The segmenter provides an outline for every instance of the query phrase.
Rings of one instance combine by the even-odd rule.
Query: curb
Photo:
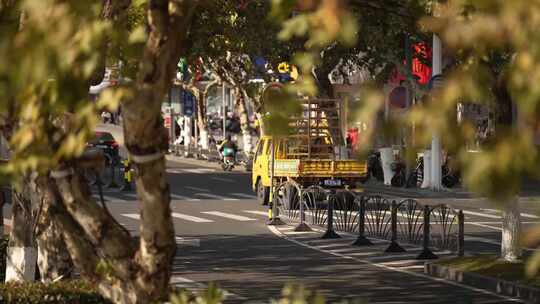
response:
[[[489,290],[502,295],[519,298],[532,303],[540,303],[540,289],[519,284],[474,273],[461,271],[447,266],[444,266],[433,263],[426,263],[424,269],[424,273],[435,277],[453,281],[478,288]]]

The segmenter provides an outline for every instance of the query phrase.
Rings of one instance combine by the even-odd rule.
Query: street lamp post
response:
[[[437,132],[433,132],[432,138],[431,151],[431,181],[430,185],[432,190],[437,191],[441,190],[441,153],[440,134],[437,134]],[[442,46],[440,38],[435,34],[433,36],[433,46],[432,65],[433,69],[432,76],[442,75]]]

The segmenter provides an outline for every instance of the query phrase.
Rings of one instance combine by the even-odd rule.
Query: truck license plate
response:
[[[333,187],[340,186],[341,186],[341,180],[333,179],[329,179],[331,180],[324,180],[324,185],[327,186]]]

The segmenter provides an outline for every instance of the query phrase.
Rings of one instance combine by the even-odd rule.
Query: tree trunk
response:
[[[12,206],[12,225],[8,247],[6,267],[6,282],[11,281],[34,281],[36,272],[37,250],[33,232],[34,215],[31,194],[32,192],[30,175],[25,175],[22,180],[22,189],[14,191],[14,200]]]
[[[62,233],[57,222],[52,219],[50,209],[51,203],[44,200],[51,199],[41,188],[40,195],[44,202],[40,217],[38,220],[38,229],[36,237],[38,248],[38,266],[42,282],[49,282],[64,278],[70,278],[74,267],[63,237]]]
[[[202,150],[209,150],[209,135],[207,119],[206,114],[206,96],[205,91],[199,90],[198,89],[197,106],[197,126],[199,130],[200,143]]]
[[[237,95],[236,104],[239,116],[241,128],[243,139],[243,150],[246,155],[249,155],[252,151],[253,147],[252,142],[252,138],[251,134],[252,130],[249,123],[249,119],[248,112],[246,104],[246,99],[247,97],[243,90],[239,88],[236,88],[236,97]]]
[[[521,225],[519,201],[518,197],[514,197],[504,204],[504,208],[502,218],[502,230],[501,253],[501,258],[506,261],[511,262],[517,262],[520,260],[522,253],[522,249],[520,244],[521,230]]]
[[[138,195],[141,201],[140,209],[141,217],[139,249],[135,258],[135,262],[139,268],[134,277],[139,292],[148,295],[146,299],[137,299],[136,303],[145,303],[165,298],[168,292],[171,267],[176,249],[174,228],[171,216],[169,187],[166,178],[164,153],[167,149],[167,140],[165,131],[161,121],[161,105],[166,92],[171,87],[176,65],[186,44],[187,35],[197,2],[190,1],[174,2],[153,0],[149,2],[148,21],[149,34],[137,76],[134,98],[124,101],[123,110],[125,143],[133,161],[136,172],[136,183]],[[174,6],[174,10],[169,10],[169,5]]]

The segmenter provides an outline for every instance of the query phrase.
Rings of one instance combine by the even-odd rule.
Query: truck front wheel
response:
[[[261,205],[268,205],[269,198],[269,194],[270,190],[269,187],[265,187],[260,179],[257,183],[257,198]]]

